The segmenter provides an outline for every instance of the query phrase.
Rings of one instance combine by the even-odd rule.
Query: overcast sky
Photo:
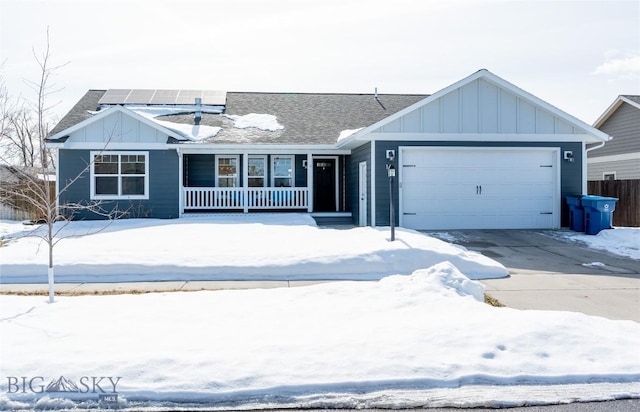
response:
[[[373,93],[376,86],[380,93],[432,93],[484,68],[591,125],[619,94],[640,94],[640,0],[587,1],[415,0],[117,0],[0,0],[0,69],[11,95],[36,96],[24,84],[24,79],[37,80],[40,74],[31,49],[43,52],[49,26],[53,65],[69,63],[57,71],[54,83],[63,90],[49,101],[62,101],[55,109],[62,116],[88,89],[137,88],[207,89],[233,91],[325,92]]]

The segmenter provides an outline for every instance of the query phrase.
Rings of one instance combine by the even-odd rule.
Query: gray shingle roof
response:
[[[49,133],[50,136],[54,135],[87,119],[93,116],[88,111],[94,111],[99,108],[98,101],[106,92],[106,90],[89,90],[72,108]]]
[[[254,128],[242,129],[233,127],[233,121],[221,115],[211,114],[203,114],[200,124],[223,128],[214,138],[208,139],[206,143],[234,144],[239,143],[264,144],[335,144],[341,131],[366,127],[391,115],[427,97],[427,95],[378,94],[380,105],[371,94],[277,93],[227,92],[225,114],[240,115],[255,113],[276,115],[278,122],[285,128],[275,131],[266,131]],[[97,109],[99,100],[105,90],[90,90],[72,109],[50,133],[55,134],[92,116],[87,111]],[[159,116],[158,120],[189,124],[193,124],[194,114]]]
[[[635,102],[640,104],[640,95],[621,95],[624,97]]]

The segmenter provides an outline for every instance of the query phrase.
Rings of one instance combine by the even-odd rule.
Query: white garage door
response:
[[[558,151],[554,149],[414,148],[401,148],[399,169],[400,197],[400,225],[408,228],[419,229],[486,229],[559,228],[559,194]]]

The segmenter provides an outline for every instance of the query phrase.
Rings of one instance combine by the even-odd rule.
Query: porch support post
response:
[[[179,163],[178,177],[179,181],[179,217],[183,217],[185,208],[184,189],[184,173],[183,154],[180,149],[176,149],[177,154]]]
[[[309,213],[313,212],[313,182],[313,162],[312,153],[308,152],[307,155],[307,179],[308,201],[308,211]]]
[[[249,179],[248,175],[249,171],[248,158],[248,153],[242,153],[242,161],[243,167],[242,165],[243,184],[242,197],[244,213],[248,213],[248,185]]]
[[[370,184],[371,184],[370,191],[370,209],[371,217],[370,219],[372,227],[376,227],[376,176],[377,172],[376,167],[376,141],[372,139],[371,144],[371,151],[370,155],[371,163],[371,169]]]

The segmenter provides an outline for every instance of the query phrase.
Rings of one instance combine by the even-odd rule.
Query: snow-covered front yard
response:
[[[72,222],[61,231],[62,236],[75,236],[61,241],[54,250],[56,282],[101,282],[179,280],[277,279],[282,280],[309,279],[340,279],[369,280],[395,274],[410,274],[415,270],[431,266],[444,260],[449,261],[469,277],[476,279],[505,277],[509,273],[501,264],[478,253],[409,230],[397,229],[396,242],[389,242],[389,229],[364,227],[347,230],[318,228],[312,218],[305,214],[255,214],[194,217],[168,220],[140,219],[117,220],[107,227],[100,221]],[[37,237],[24,237],[24,228],[5,224],[5,231],[14,235],[6,235],[7,247],[0,248],[0,277],[4,283],[46,283],[47,246]],[[45,230],[41,227],[26,230]],[[99,233],[84,235],[102,229]]]
[[[97,407],[111,401],[132,409],[164,407],[341,407],[496,406],[640,397],[640,324],[630,321],[615,321],[572,312],[528,311],[492,307],[482,302],[483,285],[467,277],[503,276],[504,267],[487,258],[411,231],[398,230],[398,242],[388,242],[388,230],[363,228],[345,230],[319,229],[303,216],[276,217],[267,215],[233,224],[201,218],[172,221],[119,221],[101,233],[62,241],[56,251],[60,273],[66,268],[68,279],[91,279],[89,270],[99,270],[98,278],[135,276],[131,270],[144,270],[139,276],[156,276],[176,267],[178,276],[240,275],[222,269],[245,267],[249,276],[331,278],[330,272],[360,279],[382,279],[375,282],[347,281],[295,288],[159,293],[135,295],[57,297],[53,305],[43,296],[0,296],[0,409]],[[26,237],[0,248],[3,276],[28,277],[26,267],[44,270],[41,247]],[[91,223],[71,224],[66,230],[84,232]],[[99,395],[116,395],[99,402]]]

